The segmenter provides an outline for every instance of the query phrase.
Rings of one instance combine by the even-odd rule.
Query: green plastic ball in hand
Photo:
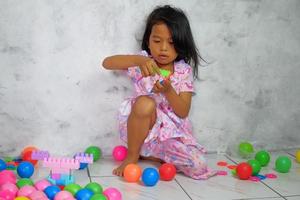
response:
[[[246,158],[251,156],[251,155],[254,151],[254,149],[252,145],[253,144],[251,144],[248,142],[243,142],[239,144],[239,153],[242,157]]]

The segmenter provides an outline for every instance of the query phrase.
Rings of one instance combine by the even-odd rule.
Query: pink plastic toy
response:
[[[0,185],[4,184],[5,183],[11,183],[15,184],[16,182],[16,176],[12,171],[8,170],[4,170],[0,172]]]
[[[37,190],[32,186],[30,185],[26,185],[22,187],[21,187],[17,194],[19,195],[17,196],[23,196],[28,197],[35,191]]]
[[[8,183],[10,182],[6,183],[0,186],[0,191],[4,191],[7,190],[11,192],[13,192],[11,193],[15,196],[17,193],[18,189],[16,185],[12,183]]]
[[[41,191],[35,191],[33,192],[29,195],[29,198],[32,200],[48,200],[48,199],[45,193]]]
[[[31,155],[31,159],[36,160],[44,160],[44,159],[49,157],[50,155],[48,151],[33,151]]]
[[[75,199],[71,193],[67,191],[61,191],[59,192],[55,195],[54,200],[73,200]]]
[[[40,180],[35,183],[35,185],[34,185],[37,190],[42,191],[47,187],[51,185],[52,184],[48,181],[44,179],[42,180]]]
[[[3,190],[5,191],[0,191],[0,199],[3,200],[12,200],[16,197],[15,196],[12,192],[8,190]]]
[[[120,146],[116,146],[113,150],[113,156],[116,161],[122,161],[126,158],[127,154],[127,148],[125,146],[119,145]]]
[[[77,153],[75,156],[75,160],[77,160],[81,163],[87,163],[92,164],[93,162],[93,154],[84,153],[80,152],[81,153]]]
[[[103,194],[108,197],[109,200],[122,200],[122,196],[118,189],[111,187],[103,191]]]

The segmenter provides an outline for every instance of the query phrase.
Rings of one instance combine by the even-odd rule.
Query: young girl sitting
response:
[[[188,19],[182,10],[167,5],[159,7],[152,11],[148,18],[142,42],[142,52],[137,55],[116,55],[105,58],[103,62],[104,68],[112,70],[127,70],[127,74],[131,77],[135,87],[135,91],[134,95],[123,102],[119,111],[119,126],[121,139],[128,143],[128,152],[127,157],[119,167],[113,170],[113,175],[122,176],[125,166],[131,163],[137,163],[140,156],[150,159],[174,164],[177,170],[195,179],[206,179],[216,174],[215,172],[208,169],[203,155],[205,152],[204,148],[198,144],[192,134],[192,127],[188,117],[191,105],[192,95],[194,91],[193,80],[197,78],[198,68],[199,62],[201,58],[199,54],[192,35]],[[171,74],[166,77],[162,76],[161,70],[168,70]]]

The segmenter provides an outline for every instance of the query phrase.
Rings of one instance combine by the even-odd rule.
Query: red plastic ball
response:
[[[160,166],[159,171],[160,176],[161,180],[168,181],[170,181],[175,177],[176,173],[176,169],[174,165],[169,163],[164,163],[164,164]]]
[[[37,164],[38,160],[34,160],[31,158],[32,152],[33,151],[28,151],[24,153],[23,152],[22,160],[25,161],[31,162],[34,166]]]
[[[243,163],[238,164],[236,170],[237,175],[240,179],[244,180],[248,179],[251,175],[252,173],[252,169],[251,165],[250,165],[247,163],[243,162]]]

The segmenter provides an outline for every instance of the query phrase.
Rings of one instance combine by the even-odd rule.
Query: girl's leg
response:
[[[155,123],[156,119],[156,105],[155,101],[151,98],[147,96],[139,96],[132,107],[131,112],[128,118],[127,127],[127,134],[128,150],[127,157],[119,167],[113,170],[113,174],[119,176],[123,176],[124,169],[128,164],[133,163],[137,163],[139,157],[139,153],[142,145],[147,136],[149,131]]]

